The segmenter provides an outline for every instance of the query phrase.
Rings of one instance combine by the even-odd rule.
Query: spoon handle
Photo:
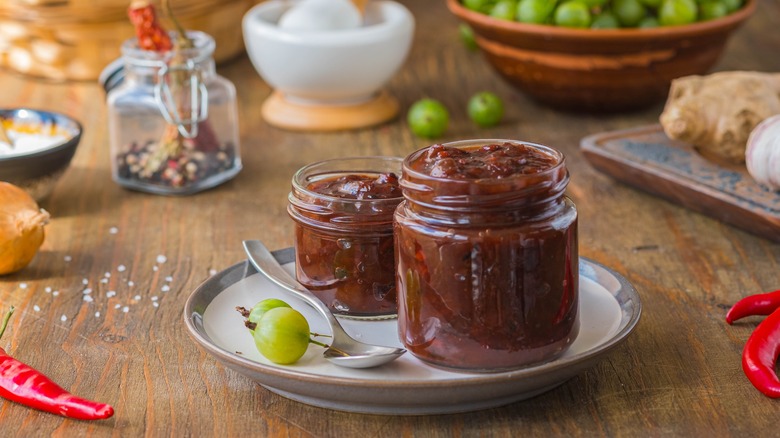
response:
[[[334,340],[337,336],[336,332],[346,335],[346,333],[338,321],[333,314],[323,302],[302,285],[287,272],[282,267],[263,243],[257,240],[244,240],[243,245],[250,262],[259,272],[263,274],[271,281],[280,287],[297,296],[305,301],[321,313],[329,323],[333,331]]]

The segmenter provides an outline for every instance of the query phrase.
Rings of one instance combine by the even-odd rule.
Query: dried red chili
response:
[[[32,408],[74,419],[85,420],[105,419],[112,416],[114,412],[113,408],[109,405],[81,398],[73,395],[66,391],[40,372],[8,355],[4,350],[0,347],[0,396],[4,398]],[[12,306],[10,310],[5,316],[0,332],[1,338],[14,309]]]
[[[167,51],[172,49],[172,42],[168,34],[160,25],[157,18],[154,6],[145,0],[134,0],[128,8],[128,16],[135,29],[136,35],[138,39],[138,45],[141,49],[153,51]]]
[[[767,396],[773,398],[780,398],[780,380],[775,372],[778,356],[780,352],[780,310],[776,310],[758,325],[749,338],[744,348],[742,362],[743,370],[754,387]]]
[[[726,318],[726,323],[731,324],[735,321],[748,316],[763,315],[768,315],[780,307],[780,290],[771,292],[753,295],[743,298],[734,304],[727,313]]]

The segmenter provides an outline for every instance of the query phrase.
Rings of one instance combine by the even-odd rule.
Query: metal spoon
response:
[[[366,368],[375,367],[392,361],[399,357],[407,351],[405,349],[367,344],[356,340],[347,333],[325,304],[285,271],[262,242],[255,240],[243,241],[244,248],[250,262],[258,271],[275,284],[302,299],[312,306],[323,315],[330,325],[332,330],[331,346],[322,354],[326,359],[337,365],[352,368]]]

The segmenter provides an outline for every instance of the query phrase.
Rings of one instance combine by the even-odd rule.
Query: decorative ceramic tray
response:
[[[408,353],[392,363],[373,369],[349,369],[335,366],[321,356],[322,349],[312,346],[297,364],[283,366],[273,364],[259,354],[236,306],[250,307],[264,298],[281,297],[304,314],[314,332],[329,333],[325,320],[306,304],[273,285],[246,262],[239,263],[211,277],[193,292],[185,305],[184,318],[191,335],[198,344],[223,364],[252,379],[272,391],[288,398],[320,407],[353,412],[394,415],[415,415],[463,412],[494,407],[529,398],[554,388],[602,359],[631,333],[640,318],[641,306],[637,292],[624,278],[598,263],[581,258],[580,267],[580,334],[569,350],[561,358],[536,366],[501,373],[473,373],[455,372],[429,366]],[[342,323],[345,329],[359,340],[391,346],[399,346],[396,320],[364,321],[343,319]],[[290,247],[273,253],[286,269],[293,270],[294,252]]]
[[[595,168],[623,182],[645,191],[658,195],[692,210],[705,214],[760,236],[780,242],[780,192],[771,192],[758,185],[750,176],[744,166],[722,163],[704,157],[687,144],[669,139],[659,124],[631,129],[601,133],[584,138],[581,143],[583,154]]]

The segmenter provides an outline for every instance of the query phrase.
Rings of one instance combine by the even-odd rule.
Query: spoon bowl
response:
[[[330,345],[323,354],[325,358],[336,365],[351,368],[369,368],[379,366],[392,361],[404,354],[406,350],[402,348],[390,347],[367,344],[356,340],[347,333],[327,306],[283,269],[263,243],[256,240],[248,240],[243,242],[244,248],[250,262],[259,272],[275,284],[303,300],[316,309],[327,320],[332,330],[332,337]]]

